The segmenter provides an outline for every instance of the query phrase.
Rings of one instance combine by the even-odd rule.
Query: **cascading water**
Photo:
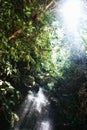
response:
[[[38,93],[29,92],[29,93],[26,97],[20,108],[19,113],[19,120],[14,126],[13,130],[52,130],[52,126],[51,119],[49,117],[49,102],[43,92],[43,90],[41,87],[38,92]]]

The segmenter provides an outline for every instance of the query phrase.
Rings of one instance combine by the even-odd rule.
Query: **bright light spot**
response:
[[[56,64],[57,60],[57,51],[56,46],[54,49],[53,47],[52,59],[54,64]]]
[[[40,129],[38,130],[51,130],[50,122],[48,121],[43,121],[41,124]]]
[[[36,108],[37,111],[40,112],[41,112],[42,108],[43,107],[47,105],[48,103],[48,101],[43,93],[43,89],[42,91],[41,87],[36,97],[35,98],[34,104]]]
[[[65,2],[64,3],[62,6],[62,9],[61,9],[64,20],[69,27],[73,28],[74,26],[74,28],[78,26],[79,20],[81,18],[82,12],[82,1],[78,0],[68,0]]]
[[[4,81],[0,80],[0,86],[2,86],[3,82]]]

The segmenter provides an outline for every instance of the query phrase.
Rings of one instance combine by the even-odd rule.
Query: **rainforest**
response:
[[[87,0],[0,0],[0,130],[73,130],[78,130],[82,129],[87,130]]]

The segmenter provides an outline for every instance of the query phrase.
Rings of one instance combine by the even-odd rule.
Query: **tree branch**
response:
[[[55,0],[54,0],[50,1],[50,3],[46,6],[46,10],[47,10],[53,5],[56,3]]]
[[[21,29],[18,30],[11,35],[8,39],[8,41],[12,40],[14,38],[19,34],[21,34],[23,30]]]

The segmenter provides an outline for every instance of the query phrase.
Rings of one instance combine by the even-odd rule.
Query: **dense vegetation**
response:
[[[54,4],[51,0],[20,0],[0,0],[0,7],[1,5],[0,12],[0,125],[0,129],[8,130],[5,128],[9,125],[14,125],[14,121],[17,121],[18,119],[16,112],[18,105],[22,101],[24,96],[29,89],[25,86],[30,86],[30,89],[33,85],[33,89],[37,90],[37,86],[42,85],[50,92],[49,96],[51,103],[55,125],[56,129],[60,125],[86,124],[87,110],[87,76],[86,55],[85,58],[85,64],[79,61],[74,61],[71,57],[72,53],[71,53],[69,45],[65,41],[63,29],[61,20],[59,21],[55,27],[52,22],[57,20],[51,11]],[[87,32],[86,33],[86,28],[84,25],[83,35],[82,36],[86,49],[87,40],[86,36]],[[59,32],[55,30],[58,28]],[[6,124],[8,124],[4,126],[3,122]],[[69,51],[67,51],[68,49],[69,47]]]
[[[50,37],[49,32],[53,31],[52,30],[50,26],[52,20],[49,18],[51,17],[48,13],[47,9],[50,1],[46,1],[42,2],[41,0],[36,1],[26,0],[22,0],[16,1],[18,0],[13,1],[9,0],[1,0],[0,3],[1,6],[0,11],[0,43],[1,41],[0,48],[0,99],[0,122],[6,121],[9,124],[13,124],[14,120],[18,120],[18,118],[14,111],[17,105],[20,101],[22,96],[24,96],[20,94],[25,91],[26,88],[22,88],[18,87],[21,86],[23,82],[24,84],[24,78],[26,81],[26,77],[29,77],[29,83],[32,87],[32,85],[36,85],[35,81],[34,81],[36,76],[41,77],[41,73],[43,73],[43,72],[51,69],[51,64],[50,66],[51,60],[51,51],[52,49],[50,45]],[[2,127],[0,124],[0,129],[2,129]],[[22,91],[21,93],[19,92]]]

